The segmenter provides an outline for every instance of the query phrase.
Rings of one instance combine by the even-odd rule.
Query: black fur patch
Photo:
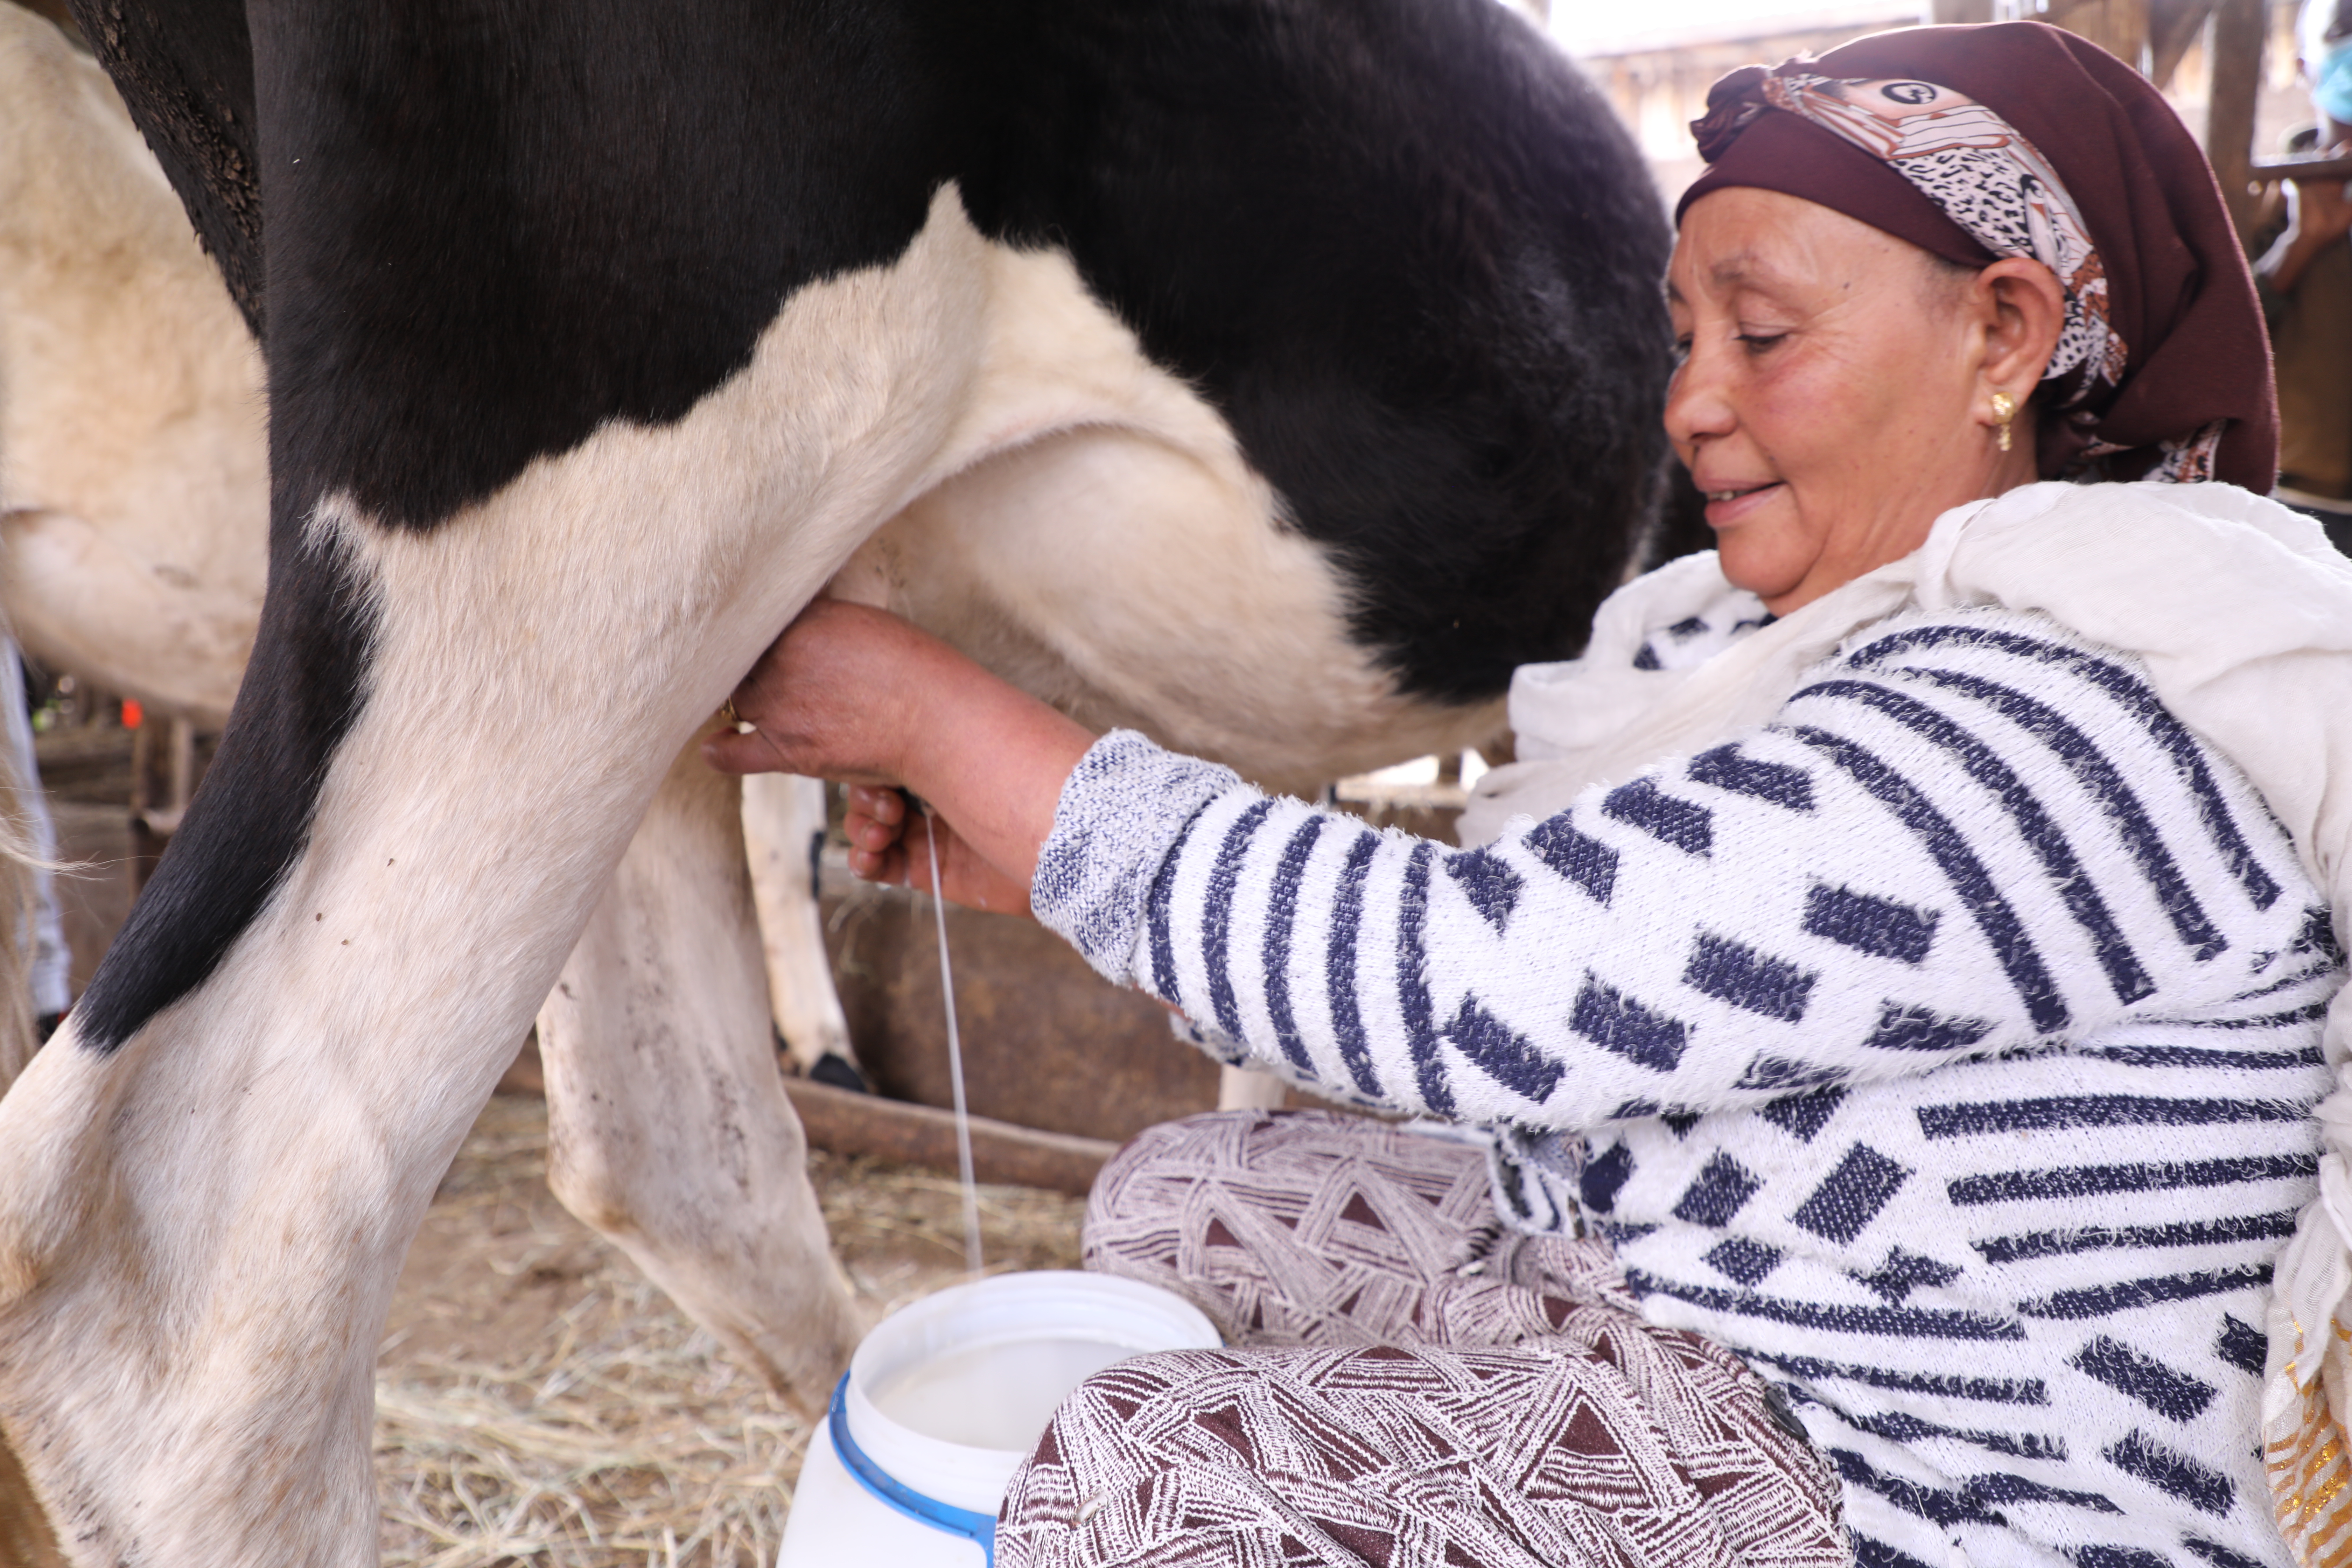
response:
[[[1183,0],[1155,5],[1082,3],[1053,6],[1033,58],[1008,62],[1006,156],[963,184],[977,223],[1019,240],[1066,244],[1094,291],[1137,329],[1150,356],[1187,375],[1225,416],[1307,536],[1331,546],[1353,581],[1354,628],[1415,695],[1463,702],[1499,694],[1517,665],[1580,650],[1594,607],[1620,579],[1666,448],[1659,420],[1670,353],[1660,289],[1669,239],[1648,174],[1606,102],[1551,46],[1493,0],[1338,0],[1276,5],[1259,0]]]
[[[73,1014],[80,1044],[109,1054],[149,1019],[203,984],[276,889],[307,841],[325,768],[361,709],[375,619],[346,559],[306,545],[280,531],[273,534],[268,589],[252,659],[222,742],[177,832]]]

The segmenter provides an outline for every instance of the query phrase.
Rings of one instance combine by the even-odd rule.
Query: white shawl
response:
[[[1601,605],[1585,658],[1519,669],[1508,702],[1521,760],[1482,777],[1460,826],[1464,844],[1488,842],[1515,816],[1555,814],[1591,783],[1615,780],[1771,720],[1811,668],[1856,632],[1899,611],[1988,605],[2043,613],[2086,638],[2138,655],[2169,710],[2243,770],[2287,829],[2308,873],[2330,901],[2340,942],[2352,933],[2352,567],[2310,520],[2230,485],[2039,483],[1943,513],[1921,548],[1745,637],[1695,669],[1640,671],[1632,664],[1646,635],[1733,595],[1711,552],[1677,562],[1626,585]],[[2352,1396],[2352,985],[2329,1007],[2324,1044],[2337,1086],[2318,1108],[2323,1144],[2319,1196],[2301,1215],[2273,1279],[2262,1436],[2280,1527],[2300,1562],[2316,1565],[2352,1548],[2352,1457],[2344,1429]]]

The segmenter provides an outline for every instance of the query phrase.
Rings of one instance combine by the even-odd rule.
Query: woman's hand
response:
[[[823,598],[813,602],[760,658],[731,697],[736,710],[755,732],[719,734],[705,743],[705,759],[723,772],[778,771],[868,784],[895,785],[905,782],[908,756],[932,725],[931,704],[974,674],[992,679],[949,647],[885,610]]]
[[[704,742],[704,758],[721,772],[785,771],[862,785],[851,816],[852,865],[861,874],[921,887],[929,882],[925,824],[909,822],[899,785],[921,795],[938,813],[944,896],[978,908],[1024,912],[1037,853],[1050,831],[1062,784],[1095,737],[1062,714],[1005,683],[937,639],[886,612],[837,601],[814,602],[758,662],[733,696],[734,707],[753,732],[716,734]]]
[[[2256,265],[2256,271],[2276,289],[2292,292],[2313,260],[2352,231],[2352,199],[2347,199],[2347,186],[2339,178],[2287,181],[2288,227]],[[2340,142],[2327,150],[2331,155],[2341,155],[2352,148]]]
[[[1029,916],[1028,886],[1007,876],[971,849],[942,817],[928,817],[909,804],[908,796],[896,788],[853,784],[849,791],[845,833],[850,844],[848,861],[852,872],[862,879],[937,892],[951,901],[972,909]],[[941,889],[931,889],[929,840],[937,839]]]

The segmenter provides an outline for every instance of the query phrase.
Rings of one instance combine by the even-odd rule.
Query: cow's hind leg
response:
[[[803,1132],[783,1090],[772,1046],[763,955],[754,926],[736,782],[705,767],[691,742],[674,763],[539,1016],[550,1114],[550,1184],[567,1207],[628,1253],[645,1272],[779,1391],[819,1409],[862,1330],[805,1171]]]
[[[820,911],[819,859],[827,824],[825,787],[820,780],[782,773],[748,775],[742,782],[742,826],[775,1025],[794,1063],[804,1074],[844,1087],[864,1087],[825,949]]]

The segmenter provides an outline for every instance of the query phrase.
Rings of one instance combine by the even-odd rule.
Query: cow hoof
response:
[[[821,1057],[809,1070],[807,1076],[811,1080],[832,1087],[859,1093],[871,1093],[867,1080],[856,1066],[837,1053],[828,1051]]]

